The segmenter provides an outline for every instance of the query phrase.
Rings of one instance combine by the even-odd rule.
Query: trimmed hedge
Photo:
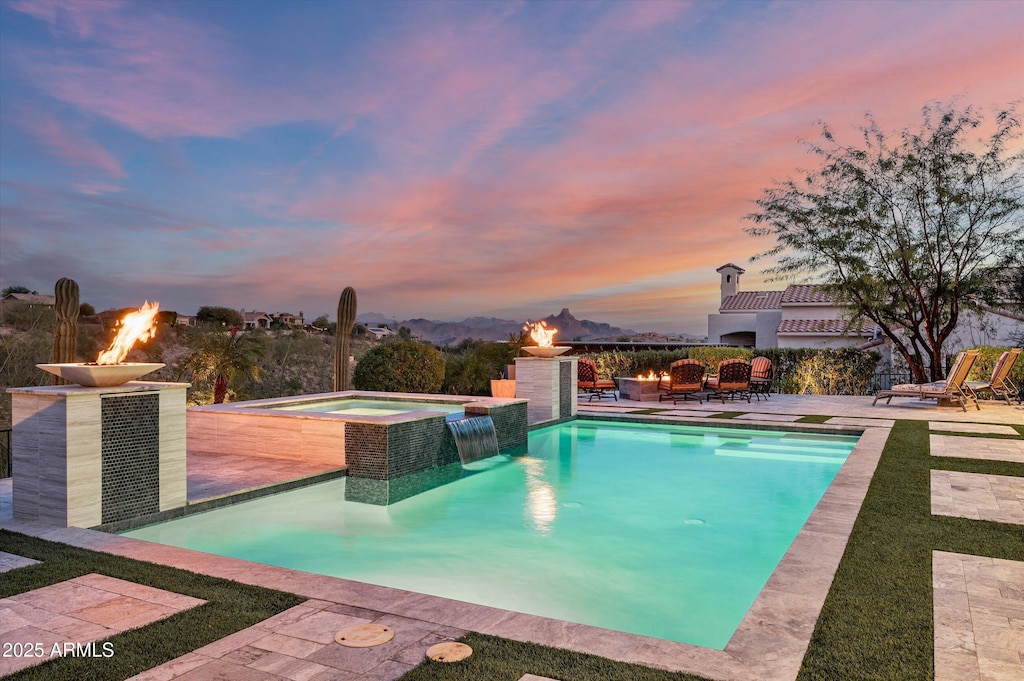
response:
[[[854,348],[836,349],[812,348],[757,348],[753,349],[733,347],[691,347],[674,351],[646,351],[630,352],[620,351],[583,354],[596,362],[600,377],[614,378],[667,371],[673,361],[685,358],[698,359],[709,372],[715,372],[720,361],[727,359],[740,358],[748,361],[757,356],[764,356],[773,362],[774,390],[782,393],[799,394],[870,395],[873,378],[881,358],[878,353]]]

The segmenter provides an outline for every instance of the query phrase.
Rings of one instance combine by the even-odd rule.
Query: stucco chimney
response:
[[[732,263],[728,263],[715,270],[721,274],[721,302],[724,302],[728,297],[737,294],[740,275],[746,271]]]

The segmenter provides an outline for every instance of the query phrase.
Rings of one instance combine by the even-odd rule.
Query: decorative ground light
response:
[[[447,663],[460,661],[469,657],[473,652],[471,647],[463,643],[455,642],[444,642],[433,645],[427,650],[427,657],[434,661]]]
[[[386,625],[366,623],[347,627],[337,632],[334,638],[336,642],[346,647],[359,648],[366,648],[381,645],[391,640],[394,636],[394,630]]]

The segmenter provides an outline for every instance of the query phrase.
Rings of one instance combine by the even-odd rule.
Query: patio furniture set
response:
[[[683,359],[673,362],[667,372],[651,381],[635,380],[651,387],[642,391],[644,395],[658,395],[658,401],[672,400],[675,405],[680,400],[695,400],[702,404],[705,399],[745,399],[749,404],[751,396],[768,399],[772,384],[772,363],[767,357],[756,357],[750,362],[740,359],[728,359],[720,362],[716,374],[707,376],[705,367],[695,359]],[[979,396],[989,392],[994,399],[1004,399],[1008,405],[1021,404],[1020,389],[1011,378],[1012,371],[1023,350],[1019,347],[1002,353],[995,364],[990,379],[983,381],[966,381],[979,355],[979,350],[967,350],[958,354],[945,380],[926,383],[897,385],[877,393],[872,405],[885,398],[888,405],[893,397],[908,397],[920,400],[935,399],[941,404],[958,403],[965,412],[970,402],[980,411]],[[618,398],[615,380],[599,378],[596,362],[587,358],[580,358],[578,364],[578,389],[590,399]],[[643,399],[638,389],[635,397],[632,382],[629,391],[631,399]],[[635,379],[619,379],[621,384]]]
[[[767,357],[758,357],[750,361],[739,359],[728,359],[720,362],[716,374],[709,376],[703,364],[693,359],[683,359],[673,362],[667,372],[654,379],[659,402],[669,400],[676,404],[681,400],[696,400],[701,404],[705,399],[720,398],[724,405],[725,399],[745,399],[749,403],[752,396],[768,399],[772,384],[772,363]],[[578,389],[584,394],[589,396],[587,400],[610,398],[617,400],[616,384],[613,380],[599,378],[595,361],[587,358],[580,358],[578,364]]]

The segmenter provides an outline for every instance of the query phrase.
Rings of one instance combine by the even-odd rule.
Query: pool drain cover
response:
[[[431,646],[427,651],[427,657],[435,661],[448,663],[461,661],[469,657],[473,652],[471,647],[465,644],[456,642],[443,642]]]
[[[355,648],[366,648],[381,645],[391,640],[394,636],[393,629],[385,625],[368,623],[350,626],[338,631],[335,636],[335,641],[343,646]]]

